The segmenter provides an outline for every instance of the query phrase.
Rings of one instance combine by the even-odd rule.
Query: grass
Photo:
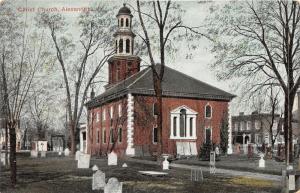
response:
[[[236,193],[241,192],[248,193],[275,193],[280,192],[280,187],[272,182],[256,179],[231,177],[218,174],[212,175],[204,172],[204,182],[194,182],[190,181],[190,171],[182,169],[172,169],[168,171],[168,175],[163,177],[153,177],[140,174],[138,171],[143,170],[148,170],[161,171],[161,166],[147,165],[126,161],[128,168],[121,167],[125,160],[119,160],[119,166],[107,166],[107,159],[93,159],[91,165],[96,164],[106,175],[106,180],[112,177],[116,177],[119,181],[123,182],[123,193]],[[44,159],[40,158],[34,159],[26,158],[19,158],[17,163],[18,167],[18,186],[14,189],[10,188],[9,183],[9,171],[1,171],[0,176],[0,192],[3,193],[97,193],[102,193],[103,191],[91,191],[92,181],[92,169],[77,169],[76,161],[72,158],[57,158],[53,157]]]

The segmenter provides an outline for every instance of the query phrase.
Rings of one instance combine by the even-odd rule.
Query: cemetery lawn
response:
[[[119,160],[119,166],[107,166],[107,159],[92,159],[91,168],[94,163],[106,174],[106,180],[111,177],[116,177],[119,181],[123,182],[123,193],[237,193],[241,192],[246,193],[276,193],[280,192],[280,183],[266,180],[262,180],[251,178],[225,176],[220,174],[212,175],[204,172],[204,182],[190,182],[190,171],[181,169],[172,169],[167,172],[169,176],[161,177],[154,177],[142,175],[137,171],[144,170],[162,171],[159,166],[140,164],[138,163],[126,162],[129,167],[125,168],[120,167],[125,161]],[[14,189],[10,188],[9,181],[9,171],[1,168],[0,175],[0,192],[3,193],[94,193],[101,193],[104,191],[92,191],[92,169],[77,169],[77,162],[72,158],[61,158],[57,157],[41,158],[29,158],[23,157],[18,159],[17,163],[18,169],[18,186]]]

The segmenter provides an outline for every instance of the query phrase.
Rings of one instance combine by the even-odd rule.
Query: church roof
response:
[[[166,97],[189,98],[215,100],[229,101],[236,96],[229,93],[208,84],[187,75],[183,73],[170,68],[165,66],[164,76],[162,84],[163,90],[163,96]],[[86,103],[87,107],[94,107],[118,98],[130,93],[138,95],[147,95],[154,96],[155,92],[153,86],[152,72],[150,67],[147,68],[116,84],[108,89],[103,93]],[[160,65],[156,65],[156,68],[159,69]]]

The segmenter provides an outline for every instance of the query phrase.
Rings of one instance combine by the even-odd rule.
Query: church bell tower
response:
[[[121,81],[135,74],[140,71],[140,63],[141,59],[133,54],[134,50],[134,41],[135,35],[132,31],[132,19],[133,15],[132,15],[130,10],[125,3],[119,11],[117,15],[118,29],[114,34],[115,48],[115,54],[108,60],[109,72],[109,82],[106,88],[108,88]]]

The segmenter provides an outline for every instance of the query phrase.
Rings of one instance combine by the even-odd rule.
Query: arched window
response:
[[[126,39],[126,53],[129,53],[130,51],[130,40],[128,39]]]
[[[186,111],[185,109],[181,109],[180,112],[180,137],[185,137],[186,135]]]
[[[122,17],[121,19],[121,27],[123,27],[124,23],[124,19]]]
[[[212,116],[212,109],[210,105],[206,105],[205,110],[205,118],[211,118]]]
[[[130,26],[129,25],[129,21],[127,17],[126,19],[126,27]]]
[[[123,39],[120,39],[119,42],[119,53],[122,53],[123,51]]]

